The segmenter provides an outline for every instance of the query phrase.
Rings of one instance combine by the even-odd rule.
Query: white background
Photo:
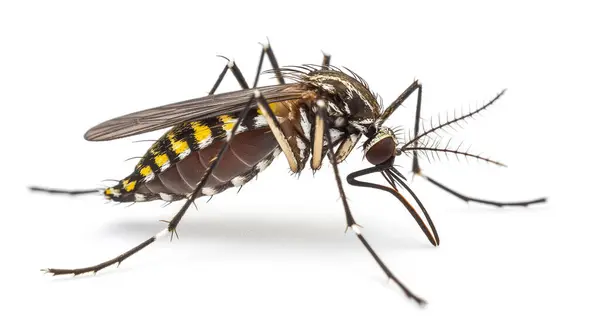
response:
[[[2,117],[2,173],[1,334],[184,335],[399,335],[459,334],[466,335],[598,335],[599,300],[597,183],[599,61],[597,10],[584,2],[475,2],[379,1],[328,3],[324,1],[266,2],[214,1],[189,5],[107,2],[96,3],[17,1],[0,5],[0,113]],[[180,241],[161,240],[121,265],[92,276],[54,278],[41,274],[40,267],[82,267],[113,257],[159,231],[180,205],[161,206],[161,202],[130,206],[107,204],[98,196],[74,198],[28,193],[28,184],[68,188],[93,188],[128,175],[136,162],[123,160],[143,154],[149,144],[131,141],[157,138],[157,133],[104,143],[86,142],[81,135],[91,126],[121,114],[204,95],[211,87],[225,62],[214,55],[233,56],[249,79],[253,76],[261,46],[268,35],[281,65],[321,62],[321,49],[333,54],[333,64],[348,67],[361,74],[388,104],[416,77],[424,83],[423,114],[427,118],[480,103],[507,87],[507,95],[454,137],[509,165],[507,169],[454,159],[422,164],[426,173],[469,195],[512,201],[548,195],[549,203],[527,209],[501,209],[464,203],[416,177],[412,185],[431,213],[442,239],[439,248],[431,247],[409,215],[393,197],[382,192],[347,187],[353,212],[365,235],[398,277],[430,303],[424,310],[408,300],[386,277],[351,232],[344,234],[344,217],[329,164],[314,177],[308,170],[299,180],[289,177],[283,156],[238,194],[231,189],[188,213],[180,225]],[[412,124],[414,97],[388,122],[391,126]],[[368,166],[358,151],[341,168],[343,174]],[[236,89],[235,81],[229,75],[222,89]],[[408,174],[409,160],[399,160]]]

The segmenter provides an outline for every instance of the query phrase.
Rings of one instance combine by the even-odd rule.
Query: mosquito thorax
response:
[[[369,89],[365,81],[358,77],[354,77],[340,71],[326,70],[317,70],[306,75],[305,82],[309,85],[316,88],[323,97],[328,102],[329,108],[329,113],[334,116],[344,116],[348,118],[350,123],[359,122],[364,125],[367,122],[372,122],[378,115],[380,109],[379,104],[375,96]]]
[[[389,127],[381,127],[376,133],[365,142],[364,149],[366,159],[373,165],[379,165],[395,157],[396,149],[398,144],[394,133]]]

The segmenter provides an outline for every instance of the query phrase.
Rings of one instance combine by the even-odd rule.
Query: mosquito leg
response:
[[[216,91],[224,78],[228,70],[230,69],[229,66],[232,61],[231,61],[227,58],[223,56],[219,56],[221,57],[228,61],[228,63],[223,69],[212,88],[209,92],[208,95],[213,95]]]
[[[361,232],[351,213],[343,187],[335,157],[333,150],[328,150],[327,153],[333,168],[336,181],[345,212],[347,228],[353,229],[352,230],[363,245],[369,252],[386,275],[391,279],[402,289],[406,296],[421,305],[425,305],[426,301],[415,295],[403,284],[402,284],[379,257],[364,237]],[[329,144],[333,143],[331,139],[331,135],[329,131],[327,119],[327,104],[322,100],[317,100],[318,113],[325,122],[325,135]]]
[[[219,87],[227,72],[231,71],[242,89],[247,89],[249,88],[248,84],[241,71],[235,62],[223,56],[219,56],[221,57],[228,61],[228,62],[223,69],[209,93],[209,95],[213,95]],[[260,74],[265,55],[267,55],[275,73],[277,79],[280,84],[285,84],[285,83],[275,56],[269,42],[268,44],[263,44],[256,75],[253,84],[253,88],[257,87]]]
[[[525,207],[533,204],[544,203],[548,200],[544,197],[526,201],[508,202],[500,202],[496,201],[488,200],[466,196],[444,185],[430,177],[426,175],[419,171],[419,175],[425,178],[425,179],[441,189],[453,195],[466,202],[471,202],[484,204],[491,205],[499,207],[510,206],[520,206]]]
[[[418,90],[417,114],[417,124],[420,117],[421,95],[422,85],[416,80],[406,89],[386,108],[381,117],[379,122],[379,126],[392,115],[395,111],[406,99],[410,97],[411,94]],[[415,134],[418,134],[418,124],[415,129]]]
[[[422,171],[419,164],[417,153],[413,156],[412,171],[413,173],[422,177],[436,186],[457,197],[467,202],[472,202],[486,204],[500,207],[507,206],[526,206],[534,204],[546,202],[547,198],[540,198],[531,200],[515,202],[502,202],[480,199],[466,196],[453,190],[430,177],[426,176]],[[422,85],[416,81],[403,92],[385,111],[383,120],[387,119],[416,89],[417,93],[417,103],[415,115],[415,120],[414,137],[419,136],[420,121],[421,117]]]
[[[291,171],[295,173],[298,172],[299,168],[298,161],[297,161],[288,139],[284,133],[274,113],[266,100],[262,95],[259,90],[255,90],[255,95],[257,102],[258,107],[264,112],[263,115],[269,127],[279,146],[286,157],[289,166]]]
[[[269,41],[267,39],[267,44],[263,46],[263,54],[264,56],[265,52],[268,57],[274,72],[277,80],[279,84],[285,84],[285,81],[282,74],[276,58],[275,56],[272,48]],[[262,60],[262,55],[261,58]]]
[[[192,193],[187,199],[183,206],[169,223],[168,230],[171,234],[171,240],[174,233],[176,236],[176,228],[186,211],[194,201],[198,197],[202,195],[202,191],[213,171],[220,162],[225,153],[229,147],[234,136],[227,138],[217,155],[212,161],[211,165],[208,167],[200,181]],[[251,105],[256,98],[256,96],[251,96],[243,111],[231,130],[231,134],[235,135],[241,124],[245,122],[249,114]]]
[[[544,197],[525,201],[507,202],[502,202],[471,197],[462,194],[446,186],[432,178],[424,174],[421,169],[418,160],[418,155],[413,155],[412,173],[421,176],[434,185],[466,202],[471,202],[496,206],[498,207],[513,206],[519,206],[526,207],[530,205],[541,203],[544,203],[548,200]],[[415,138],[419,133],[421,102],[421,97],[422,87],[419,85],[416,113],[415,128]]]
[[[176,228],[185,213],[196,198],[200,196],[208,179],[212,172],[221,160],[225,152],[229,147],[230,143],[234,136],[227,138],[217,155],[213,160],[211,164],[205,172],[201,180],[192,193],[187,198],[184,204],[168,224],[168,227],[162,230],[154,236],[146,240],[140,244],[120,255],[114,258],[93,266],[83,268],[71,269],[62,269],[50,268],[41,270],[54,275],[69,274],[76,275],[89,272],[96,272],[114,264],[119,264],[139,251],[153,243],[159,238],[171,232],[171,240],[173,235],[177,235]],[[249,114],[250,107],[255,98],[253,95],[249,100],[235,125],[233,126],[231,134],[235,134],[240,125]]]
[[[238,82],[242,89],[249,89],[248,85],[244,77],[236,63],[232,60],[230,60],[223,56],[219,56],[221,57],[228,61],[228,62],[223,69],[214,85],[213,86],[208,95],[212,95],[215,93],[225,76],[229,69],[231,71]]]
[[[331,59],[331,55],[323,52],[323,54],[322,67],[326,69],[329,68],[330,63]]]
[[[276,58],[272,48],[268,39],[266,44],[261,44],[263,48],[260,57],[255,78],[253,85],[253,89],[257,87],[259,78],[260,76],[261,70],[265,55],[267,56],[274,72],[277,80],[279,84],[286,84],[282,74]]]
[[[62,189],[46,188],[34,186],[32,186],[28,188],[32,191],[42,192],[54,194],[80,195],[87,194],[99,193],[103,190],[99,189],[95,189],[77,190],[66,190]]]

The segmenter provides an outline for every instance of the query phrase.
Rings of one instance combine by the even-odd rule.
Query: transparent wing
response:
[[[226,114],[240,114],[254,93],[254,88],[202,97],[144,110],[113,118],[91,128],[85,133],[84,138],[90,141],[103,141],[116,139],[148,132],[177,125],[184,122],[195,121]],[[276,102],[300,98],[305,90],[301,85],[294,83],[280,85],[268,86],[259,88],[261,92],[268,102]],[[256,107],[255,101],[250,107]]]

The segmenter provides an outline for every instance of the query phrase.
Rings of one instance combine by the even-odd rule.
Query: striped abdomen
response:
[[[226,137],[236,120],[227,115],[211,120],[183,124],[169,131],[155,143],[137,165],[133,174],[119,182],[116,186],[106,189],[104,193],[107,198],[120,202],[135,202],[161,199],[167,201],[182,199],[191,193],[202,178],[211,161],[217,154],[223,145]],[[216,168],[209,177],[200,195],[212,195],[234,186],[241,186],[267,167],[281,151],[268,127],[256,124],[248,125],[234,136],[229,148]],[[259,120],[255,118],[250,123],[255,123]]]

